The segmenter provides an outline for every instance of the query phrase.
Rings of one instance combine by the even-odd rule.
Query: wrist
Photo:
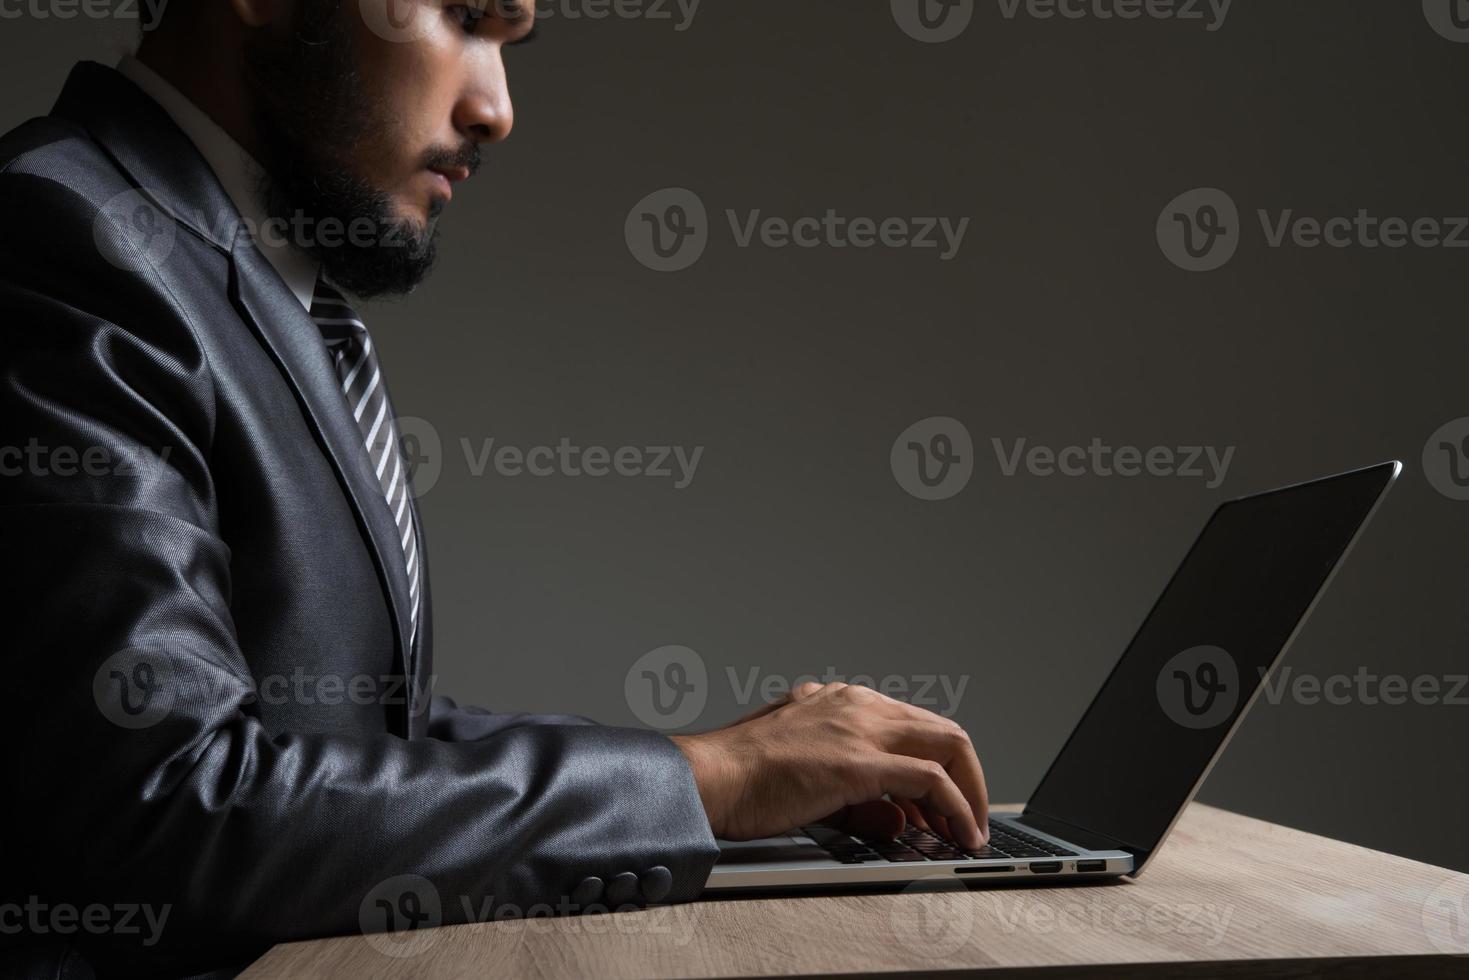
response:
[[[711,742],[711,734],[698,735],[673,735],[668,737],[683,754],[688,764],[713,835],[717,837],[723,836],[724,815],[727,811],[726,801],[729,796],[729,761],[716,745]]]

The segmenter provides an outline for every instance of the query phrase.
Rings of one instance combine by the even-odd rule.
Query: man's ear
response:
[[[257,28],[266,26],[280,18],[289,4],[289,0],[229,0],[236,14],[247,27]]]

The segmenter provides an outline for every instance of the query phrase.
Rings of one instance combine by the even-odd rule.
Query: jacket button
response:
[[[573,905],[582,908],[599,902],[604,892],[604,885],[601,877],[591,876],[584,879],[572,892],[570,898]]]
[[[624,872],[613,877],[607,884],[605,894],[607,904],[614,909],[637,901],[639,892],[639,879],[637,875],[631,872]]]
[[[671,871],[664,866],[659,865],[645,871],[641,874],[641,888],[643,896],[647,902],[652,903],[660,902],[667,897],[671,890],[673,879]]]

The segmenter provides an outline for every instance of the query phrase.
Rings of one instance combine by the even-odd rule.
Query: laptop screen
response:
[[[1372,508],[1397,473],[1392,463],[1223,504],[1217,509],[1037,789],[1025,812],[1054,818],[1146,851],[1154,850],[1186,802]]]

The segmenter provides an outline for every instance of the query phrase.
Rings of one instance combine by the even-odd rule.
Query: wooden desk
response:
[[[296,977],[358,979],[403,977],[483,978],[692,977],[982,971],[985,977],[1074,975],[1115,977],[1316,976],[1469,977],[1469,876],[1195,804],[1187,811],[1155,862],[1138,881],[1065,888],[1016,887],[988,890],[910,889],[902,893],[712,901],[639,912],[458,926],[420,933],[412,956],[388,956],[361,936],[277,946],[242,975],[249,980]]]

